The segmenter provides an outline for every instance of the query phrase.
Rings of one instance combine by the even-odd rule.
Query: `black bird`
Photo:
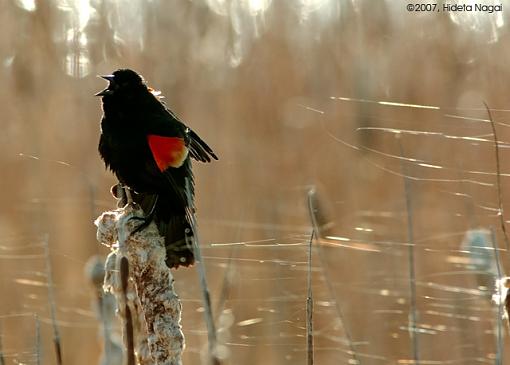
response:
[[[191,216],[194,212],[194,206],[189,206],[186,191],[188,185],[192,199],[194,195],[193,175],[190,157],[202,162],[209,162],[213,159],[218,159],[212,150],[199,136],[176,117],[161,100],[157,92],[148,87],[142,76],[130,69],[118,69],[112,75],[100,76],[109,82],[108,87],[95,95],[102,97],[103,116],[101,122],[101,134],[99,144],[99,152],[107,168],[113,171],[122,187],[126,188],[133,201],[141,204],[146,214],[146,218],[136,230],[144,229],[154,218],[161,235],[165,237],[165,243],[167,252],[166,263],[171,268],[176,268],[180,265],[188,266],[194,263],[193,252],[188,240],[192,237]]]

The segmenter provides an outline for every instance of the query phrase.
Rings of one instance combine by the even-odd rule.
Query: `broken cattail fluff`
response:
[[[95,222],[98,228],[97,235],[98,241],[110,247],[112,251],[105,264],[105,290],[114,294],[120,303],[123,299],[121,284],[118,276],[119,270],[119,257],[124,257],[128,260],[130,283],[127,290],[128,305],[133,313],[133,325],[135,332],[135,350],[139,363],[150,363],[143,360],[148,355],[143,355],[144,347],[148,344],[150,355],[154,364],[161,365],[181,365],[181,358],[184,347],[184,337],[180,326],[181,314],[181,302],[174,290],[174,281],[171,273],[165,263],[165,253],[164,240],[159,234],[156,226],[152,223],[143,231],[131,234],[140,222],[139,218],[143,218],[143,212],[131,206],[122,209],[103,213]],[[140,319],[145,325],[137,325]]]

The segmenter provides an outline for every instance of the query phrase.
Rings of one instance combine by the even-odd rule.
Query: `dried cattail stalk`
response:
[[[143,212],[130,205],[125,208],[110,212],[105,212],[96,220],[98,241],[113,249],[106,262],[105,289],[113,293],[119,302],[123,302],[122,286],[118,275],[120,271],[119,260],[111,256],[126,258],[129,265],[129,279],[136,291],[126,290],[130,308],[135,317],[143,318],[145,322],[145,329],[147,333],[147,340],[153,364],[162,365],[176,365],[182,363],[181,357],[184,347],[184,338],[180,324],[182,306],[179,298],[174,290],[172,274],[165,264],[165,256],[164,239],[159,234],[156,226],[152,223],[141,232],[130,234],[140,222],[137,218],[143,217]],[[141,349],[135,346],[139,363],[148,364],[147,359],[140,355]],[[138,318],[133,318],[132,322],[133,327],[137,327]],[[144,342],[137,340],[138,344]]]
[[[121,281],[122,297],[120,309],[123,317],[125,318],[124,323],[124,334],[125,344],[127,359],[127,365],[135,365],[134,332],[133,319],[136,316],[132,312],[129,304],[131,299],[128,296],[129,274],[129,264],[127,258],[122,256],[120,259],[120,277]]]
[[[34,315],[35,323],[35,352],[36,362],[35,360],[36,365],[40,365],[41,363],[41,343],[40,326],[40,322],[39,318],[37,314]],[[4,365],[3,361],[0,364]]]
[[[340,301],[336,298],[332,283],[334,282],[329,276],[328,264],[325,253],[322,246],[319,244],[318,249],[321,273],[327,286],[329,293],[334,299],[337,316],[347,340],[347,343],[349,347],[349,353],[351,357],[349,361],[350,364],[360,365],[362,364],[356,348],[356,344],[347,325]],[[313,186],[308,193],[308,208],[313,231],[312,232],[311,239],[316,238],[320,243],[327,235],[331,234],[330,229],[332,228],[333,224],[327,213],[324,213],[323,208],[316,189]],[[310,354],[310,346],[307,352]],[[313,335],[313,329],[311,333]]]
[[[5,365],[4,353],[2,341],[3,334],[2,327],[2,322],[0,322],[0,365]]]
[[[54,292],[54,287],[52,269],[52,265],[50,257],[49,242],[49,238],[46,234],[44,241],[44,245],[46,264],[46,271],[48,286],[48,299],[50,311],[52,325],[53,331],[53,340],[55,353],[56,357],[56,361],[57,365],[63,365],[62,350],[62,346],[60,333],[59,328],[57,324],[56,313],[56,302]]]
[[[100,358],[99,365],[123,365],[123,360],[122,345],[118,339],[118,335],[114,329],[115,311],[117,303],[115,297],[109,293],[103,291],[103,286],[105,275],[105,261],[98,256],[94,256],[89,259],[85,268],[85,274],[88,279],[94,288],[95,300],[94,306],[97,317],[101,324],[100,331],[100,336],[103,341],[103,349]]]

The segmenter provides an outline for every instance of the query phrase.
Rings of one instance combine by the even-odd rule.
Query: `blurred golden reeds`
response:
[[[97,296],[82,271],[90,256],[108,252],[96,243],[93,220],[103,211],[116,206],[108,191],[114,180],[97,155],[101,103],[92,95],[105,85],[96,76],[124,66],[138,70],[154,88],[162,91],[168,105],[212,146],[221,160],[209,165],[196,164],[198,222],[213,308],[220,308],[219,338],[223,364],[305,364],[306,356],[307,251],[312,228],[306,197],[311,186],[318,186],[331,221],[327,236],[314,242],[313,255],[321,248],[325,260],[312,260],[314,358],[317,364],[344,364],[353,359],[352,347],[360,364],[411,364],[414,349],[410,334],[409,245],[404,178],[406,174],[413,205],[413,221],[417,342],[422,363],[493,364],[497,354],[496,327],[498,309],[488,299],[493,288],[479,282],[493,282],[493,275],[472,263],[473,250],[461,245],[467,230],[494,227],[504,275],[507,257],[499,221],[494,144],[484,101],[490,108],[498,131],[503,208],[510,205],[508,189],[510,54],[509,13],[407,12],[406,1],[336,0],[199,0],[195,1],[45,0],[3,0],[0,4],[0,72],[2,117],[0,139],[0,249],[1,297],[0,304],[1,354],[6,363],[55,363],[43,244],[47,234],[64,364],[97,364],[100,356],[99,326],[91,305]],[[207,334],[196,268],[175,271],[176,289],[183,301],[183,328],[187,343],[184,364],[198,364],[207,345]],[[395,134],[399,135],[405,154],[401,155]],[[336,304],[340,303],[344,319],[340,321]],[[510,356],[505,344],[503,358]]]

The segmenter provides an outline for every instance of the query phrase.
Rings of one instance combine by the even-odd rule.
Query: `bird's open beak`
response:
[[[113,92],[114,91],[109,89],[107,88],[95,94],[94,96],[104,96],[111,95]]]
[[[111,95],[113,92],[114,91],[107,88],[95,94],[95,96],[104,96]],[[100,77],[110,82],[112,82],[114,79],[114,75],[98,75],[98,77]]]
[[[97,76],[100,77],[110,82],[112,82],[114,79],[114,75],[101,75]]]

